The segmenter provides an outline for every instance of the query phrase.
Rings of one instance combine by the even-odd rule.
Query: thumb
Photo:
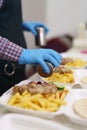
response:
[[[41,60],[40,64],[45,72],[49,74],[50,72],[50,70],[46,62],[42,61]]]

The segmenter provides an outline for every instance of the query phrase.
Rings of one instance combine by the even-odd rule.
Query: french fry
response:
[[[70,74],[66,73],[62,74],[58,73],[53,73],[52,76],[51,76],[47,78],[45,78],[46,81],[51,82],[52,81],[53,82],[57,82],[70,83],[74,83],[74,81],[75,83],[74,74]]]
[[[87,62],[81,59],[74,59],[73,62],[70,62],[66,63],[66,65],[74,67],[81,67],[85,65],[87,65]]]
[[[63,90],[62,93],[61,97],[60,95],[60,91],[58,91],[54,94],[39,94],[41,93],[35,94],[30,94],[30,93],[26,91],[20,95],[21,94],[17,93],[10,98],[8,102],[8,104],[14,106],[26,109],[28,109],[42,111],[52,112],[56,111],[61,107],[59,106],[66,105],[66,101],[64,101],[64,99],[68,91],[66,93],[65,91],[67,90]]]

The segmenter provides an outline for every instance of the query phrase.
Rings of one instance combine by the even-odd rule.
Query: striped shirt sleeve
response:
[[[13,61],[18,62],[19,59],[21,54],[22,54],[22,52],[24,48],[21,47],[12,42],[11,42],[7,39],[0,36],[0,57],[1,59]]]

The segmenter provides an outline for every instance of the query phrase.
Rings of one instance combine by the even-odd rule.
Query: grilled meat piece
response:
[[[20,86],[14,86],[13,89],[13,94],[14,94],[18,92],[21,94],[26,90],[30,92],[32,94],[40,93],[43,94],[52,94],[57,92],[57,86],[56,85],[44,82],[43,83],[39,82],[35,82],[33,81],[29,83],[26,85],[18,87]]]
[[[22,86],[13,86],[13,95],[18,92],[21,94],[26,90],[29,88],[25,85]]]
[[[62,65],[59,66],[54,69],[54,73],[60,73],[61,74],[68,73],[72,74],[73,72],[71,69]]]
[[[62,58],[62,62],[61,65],[64,65],[69,62],[73,62],[73,59],[71,58]]]

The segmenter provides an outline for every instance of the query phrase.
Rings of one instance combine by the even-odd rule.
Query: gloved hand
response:
[[[18,62],[20,64],[32,64],[36,65],[40,64],[46,73],[49,73],[50,71],[46,63],[46,61],[50,63],[55,67],[59,66],[59,65],[61,62],[61,58],[62,58],[60,54],[55,51],[51,49],[31,49],[33,50],[24,49]]]
[[[49,31],[50,30],[46,27],[47,26],[43,24],[38,22],[23,22],[23,29],[27,31],[30,31],[33,35],[37,35],[37,31],[36,28],[39,27],[43,27],[45,30],[46,35]]]

